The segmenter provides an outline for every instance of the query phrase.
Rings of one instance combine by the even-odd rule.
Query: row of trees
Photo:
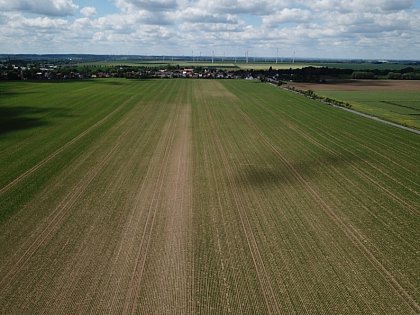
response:
[[[321,101],[330,105],[334,105],[347,108],[351,108],[353,106],[347,102],[345,102],[338,100],[330,98],[317,95],[313,90],[304,90],[298,89],[292,86],[289,89],[296,92],[301,94],[309,98]]]
[[[420,69],[415,69],[411,67],[408,67],[403,69],[390,71],[391,70],[377,70],[355,71],[352,74],[352,79],[372,79],[385,78],[395,80],[420,80]]]

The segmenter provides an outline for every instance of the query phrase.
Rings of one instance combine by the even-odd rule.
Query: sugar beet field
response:
[[[96,80],[85,82],[53,83],[0,83],[0,314],[386,314],[420,314],[420,302],[420,136],[345,112],[263,83],[240,81],[170,80],[131,81],[127,80]]]

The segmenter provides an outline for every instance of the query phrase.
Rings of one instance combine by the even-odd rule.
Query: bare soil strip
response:
[[[190,110],[189,105],[182,104],[174,105],[171,109],[170,119],[163,130],[145,177],[134,200],[131,213],[125,226],[117,257],[113,264],[120,267],[124,273],[120,275],[117,286],[115,286],[110,310],[119,310],[125,313],[135,313],[141,310],[147,312],[151,311],[161,313],[187,313],[192,304],[190,290],[190,264],[191,244],[190,227],[192,214],[191,193],[191,143]],[[116,300],[119,288],[127,287],[124,303],[120,306]],[[145,274],[145,269],[149,269],[150,264],[154,267]]]
[[[190,289],[191,284],[189,272],[191,261],[192,246],[191,242],[192,200],[192,185],[191,128],[190,124],[191,110],[190,105],[181,105],[177,128],[172,131],[176,134],[171,151],[171,159],[167,168],[162,201],[161,217],[164,222],[162,232],[162,243],[154,245],[161,247],[155,272],[160,278],[158,282],[159,286],[154,288],[154,296],[159,303],[155,305],[157,313],[164,314],[184,314],[190,312],[192,303]]]
[[[143,183],[142,188],[136,199],[137,201],[135,208],[137,211],[146,209],[147,215],[143,231],[141,235],[140,242],[134,256],[134,268],[130,273],[131,275],[128,288],[128,293],[125,299],[123,310],[124,313],[129,313],[133,314],[137,310],[138,304],[140,285],[143,275],[144,268],[146,261],[150,243],[153,233],[154,226],[160,200],[160,195],[163,187],[164,179],[164,172],[167,167],[168,162],[170,158],[169,154],[171,145],[173,141],[173,137],[174,133],[170,132],[174,126],[176,119],[172,118],[163,131],[161,139],[154,154],[156,158],[154,160],[158,163],[149,165],[148,176]],[[173,117],[178,114],[175,111]],[[131,226],[130,228],[136,228],[136,226]]]
[[[190,104],[179,104],[174,106],[176,111],[163,139],[163,153],[159,144],[156,156],[163,154],[160,166],[155,168],[158,173],[153,172],[142,193],[142,199],[151,201],[149,207],[148,224],[145,228],[136,260],[136,267],[130,282],[130,291],[125,303],[124,312],[135,313],[140,310],[162,314],[184,314],[190,311],[192,303],[190,289],[191,284],[189,273],[191,266],[191,230],[192,202],[191,145]],[[150,190],[151,185],[155,187]]]

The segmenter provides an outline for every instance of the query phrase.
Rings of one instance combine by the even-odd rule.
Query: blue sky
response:
[[[159,0],[0,0],[0,53],[81,53],[114,54],[177,55],[189,55],[193,54],[211,55],[213,50],[219,56],[243,56],[247,50],[250,56],[275,56],[278,48],[279,56],[291,56],[295,50],[297,57],[389,59],[420,59],[420,0],[311,0]]]

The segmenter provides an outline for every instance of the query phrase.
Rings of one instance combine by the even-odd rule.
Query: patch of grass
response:
[[[420,129],[420,122],[419,118],[420,112],[420,92],[412,91],[327,91],[318,91],[317,93],[323,96],[337,99],[351,104],[353,109],[379,117],[387,120],[419,129]]]

